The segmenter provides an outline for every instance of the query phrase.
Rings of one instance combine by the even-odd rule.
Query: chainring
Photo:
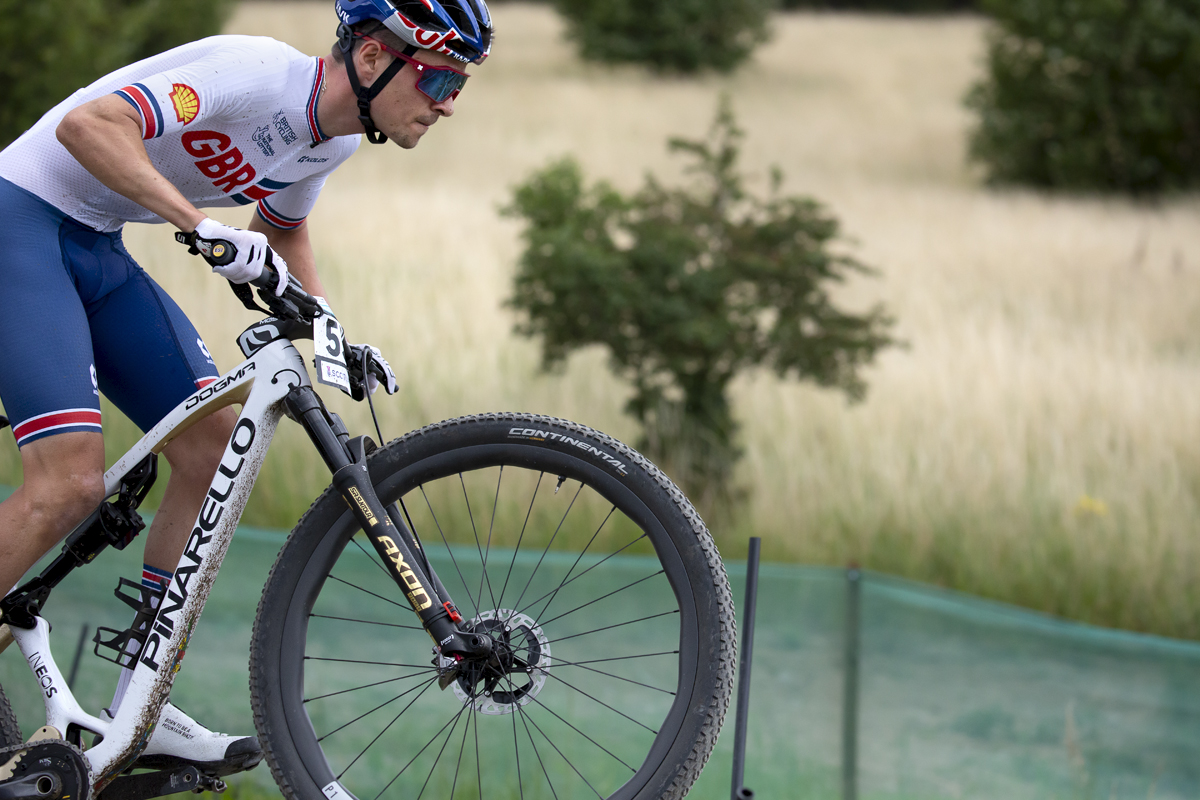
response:
[[[50,772],[58,776],[60,789],[57,794],[47,796],[46,800],[86,800],[90,791],[88,762],[80,749],[66,741],[55,739],[46,739],[0,749],[0,785],[40,772]]]

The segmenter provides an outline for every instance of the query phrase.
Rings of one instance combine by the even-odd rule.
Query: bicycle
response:
[[[258,306],[248,285],[233,288],[245,304],[267,314],[237,338],[246,360],[181,403],[105,473],[106,500],[67,537],[58,558],[0,602],[0,611],[44,695],[47,725],[24,744],[0,687],[0,800],[140,800],[182,791],[225,788],[220,779],[193,768],[133,773],[133,764],[153,730],[279,421],[285,415],[302,426],[334,477],[287,537],[272,568],[256,613],[250,652],[250,691],[256,730],[273,776],[287,800],[416,797],[678,798],[687,793],[710,754],[728,705],[735,655],[734,613],[726,573],[710,534],[689,501],[655,465],[614,438],[566,420],[516,413],[467,416],[426,426],[379,448],[369,436],[354,437],[320,399],[293,340],[313,338],[317,382],[360,394],[367,375],[348,375],[342,329],[293,279],[280,298],[273,294],[279,275],[269,266],[257,282]],[[136,511],[156,477],[156,453],[195,421],[231,403],[242,410],[175,574],[140,651],[126,698],[110,723],[86,712],[77,703],[50,654],[48,622],[39,613],[53,587],[108,547],[125,548],[145,525]],[[211,261],[227,254],[223,245],[177,236]],[[581,553],[555,547],[569,537],[587,540]]]

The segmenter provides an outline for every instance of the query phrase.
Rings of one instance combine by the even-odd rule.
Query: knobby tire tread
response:
[[[0,747],[6,747],[15,746],[22,743],[23,739],[17,721],[1,685],[0,687]]]
[[[635,450],[605,434],[574,422],[547,416],[515,413],[494,413],[465,416],[432,424],[394,439],[368,457],[368,465],[393,449],[459,426],[506,422],[531,425],[546,425],[567,430],[598,441],[641,470],[681,513],[702,552],[712,583],[717,609],[717,653],[715,659],[715,679],[707,707],[706,718],[688,754],[668,786],[655,800],[676,800],[687,794],[711,755],[730,702],[736,666],[736,617],[732,596],[722,560],[710,533],[698,513],[687,498],[659,468]],[[287,736],[287,731],[275,731],[268,717],[261,688],[272,676],[261,676],[255,655],[262,630],[276,616],[286,613],[286,609],[272,609],[269,603],[269,590],[278,570],[283,567],[288,546],[286,542],[269,573],[256,615],[251,648],[250,690],[256,726],[268,764],[283,795],[289,800],[324,800],[319,790],[314,798],[300,791],[281,767],[274,743],[276,736]],[[292,537],[304,530],[325,503],[332,497],[342,502],[331,485],[310,505],[293,530]]]

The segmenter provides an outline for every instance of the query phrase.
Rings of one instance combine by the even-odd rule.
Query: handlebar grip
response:
[[[236,257],[238,251],[236,246],[231,242],[223,239],[207,240],[200,237],[194,232],[189,234],[176,231],[175,237],[178,242],[189,246],[191,253],[200,255],[212,266],[224,266],[232,262]]]

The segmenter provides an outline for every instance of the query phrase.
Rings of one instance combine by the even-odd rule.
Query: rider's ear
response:
[[[384,70],[391,61],[377,43],[363,39],[359,44],[354,53],[355,60],[360,80],[364,85],[368,85],[372,82],[374,77]]]

